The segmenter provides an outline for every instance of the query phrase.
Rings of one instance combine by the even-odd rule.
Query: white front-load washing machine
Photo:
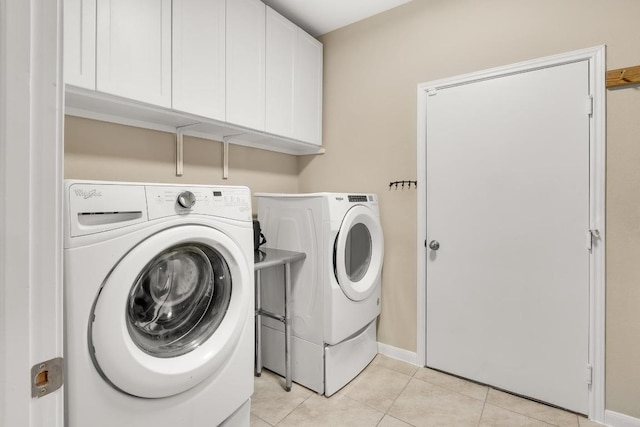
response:
[[[249,426],[250,397],[253,392],[253,239],[250,192],[246,187],[155,184],[84,181],[65,181],[64,293],[65,367],[65,415],[67,427],[132,426],[140,427],[183,426]]]
[[[279,194],[257,193],[258,217],[269,247],[306,253],[306,260],[292,265],[292,293],[290,303],[292,338],[291,351],[293,380],[317,392],[330,396],[349,382],[374,358],[377,352],[376,320],[380,312],[381,276],[384,252],[384,241],[379,215],[378,199],[375,194],[313,193],[309,194]],[[284,332],[281,323],[265,317],[262,321],[262,360],[265,367],[280,374],[284,374]],[[283,312],[282,278],[280,269],[262,271],[261,297],[263,308],[275,312]]]

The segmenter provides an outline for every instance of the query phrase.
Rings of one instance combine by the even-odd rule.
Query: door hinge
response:
[[[586,107],[587,113],[589,116],[593,115],[593,107],[594,109],[593,102],[593,96],[588,96],[587,98]]]
[[[600,238],[600,233],[598,229],[589,229],[587,233],[587,249],[591,252],[593,249],[594,240],[596,240]]]
[[[586,376],[587,374],[587,384],[590,385],[592,384],[593,374],[593,369],[592,365],[588,364],[587,367]]]
[[[32,398],[40,398],[57,390],[63,385],[64,377],[64,363],[63,358],[59,357],[38,363],[31,368],[31,394]]]

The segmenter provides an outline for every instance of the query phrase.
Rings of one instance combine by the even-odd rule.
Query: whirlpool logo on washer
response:
[[[95,197],[102,197],[102,193],[99,191],[95,189],[86,190],[84,189],[75,189],[74,192],[76,196],[81,197],[84,199],[89,199]]]

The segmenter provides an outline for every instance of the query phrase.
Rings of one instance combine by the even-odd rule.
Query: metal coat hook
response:
[[[621,87],[640,84],[640,65],[639,65],[612,70],[607,71],[606,76],[606,87],[609,88]]]
[[[404,190],[405,186],[406,185],[408,189],[411,189],[412,185],[416,190],[417,188],[417,181],[413,180],[401,180],[397,181],[393,181],[389,183],[389,190],[393,189],[392,188],[392,187],[397,190],[398,189],[398,185],[401,185],[401,189]]]
[[[631,80],[630,80],[626,78],[625,79],[625,74],[627,70],[626,69],[621,72],[620,79],[626,82],[631,82]]]

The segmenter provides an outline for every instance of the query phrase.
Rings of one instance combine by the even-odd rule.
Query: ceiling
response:
[[[366,18],[411,1],[412,0],[264,0],[266,4],[295,23],[313,36],[318,36]]]

